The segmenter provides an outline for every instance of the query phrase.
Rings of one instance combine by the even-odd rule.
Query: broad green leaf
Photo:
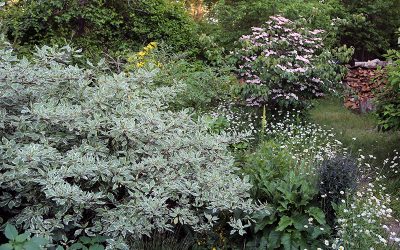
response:
[[[69,248],[71,250],[76,250],[81,249],[85,246],[81,243],[80,242],[72,244]]]
[[[27,250],[40,250],[44,249],[42,248],[38,245],[33,242],[30,241],[30,242],[25,243],[24,245],[24,249]]]
[[[89,247],[89,250],[104,250],[105,249],[104,246],[103,246],[99,244],[95,244],[95,245]]]
[[[13,250],[13,248],[12,244],[8,243],[5,244],[1,245],[0,246],[0,250]]]
[[[8,224],[7,223],[5,230],[5,232],[4,233],[7,238],[7,239],[11,240],[15,240],[15,239],[18,234],[18,232],[14,225]]]
[[[276,229],[274,230],[279,231],[284,231],[288,226],[293,225],[293,221],[290,217],[286,216],[283,216],[280,220],[278,225]]]
[[[279,247],[280,243],[280,241],[282,233],[274,230],[272,231],[271,231],[268,237],[268,248],[266,249],[274,249]]]
[[[97,236],[93,239],[93,242],[101,243],[106,241],[107,239],[107,237],[103,236],[99,236],[101,235]]]
[[[325,234],[329,234],[329,232],[330,230],[326,228],[322,227],[315,227],[312,232],[311,237],[312,239],[316,239],[320,236]]]
[[[276,220],[276,218],[275,213],[265,217],[262,217],[262,220],[259,220],[255,218],[257,223],[256,224],[254,229],[256,233],[262,230],[268,225],[273,224]]]
[[[321,209],[317,207],[310,207],[306,212],[315,219],[318,220],[316,221],[322,225],[324,225],[326,224],[325,215]]]
[[[16,243],[17,242],[21,242],[20,243],[25,241],[29,238],[30,234],[31,233],[26,232],[25,233],[17,235],[15,238]]]
[[[46,245],[48,242],[48,240],[44,238],[40,237],[33,236],[35,237],[32,237],[30,241],[35,243],[40,246]]]
[[[24,246],[22,245],[14,245],[14,250],[24,250]],[[35,248],[34,250],[36,250]]]
[[[267,249],[268,244],[269,242],[268,237],[269,236],[265,234],[261,237],[258,247],[258,249],[261,250]],[[253,246],[253,249],[257,247]]]
[[[294,244],[292,237],[290,233],[284,233],[281,239],[281,242],[284,247],[285,250],[297,250],[297,249]]]
[[[303,231],[307,228],[303,227],[308,224],[308,218],[310,217],[304,214],[297,214],[293,216],[292,217],[294,227],[298,230]]]
[[[78,239],[84,244],[90,244],[92,242],[91,238],[90,238],[86,236],[82,236]]]

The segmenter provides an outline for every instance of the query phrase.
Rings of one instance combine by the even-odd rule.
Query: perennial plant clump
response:
[[[324,30],[310,30],[303,27],[301,22],[294,22],[282,16],[272,16],[268,22],[262,27],[252,27],[252,34],[242,36],[240,40],[242,48],[236,51],[235,55],[238,59],[238,74],[246,83],[242,93],[249,105],[257,105],[268,103],[282,107],[296,107],[301,108],[306,106],[306,101],[312,98],[323,96],[325,91],[336,88],[346,70],[334,59],[346,54],[345,60],[349,59],[352,49],[337,50],[334,52],[324,49],[322,34]]]
[[[209,132],[209,121],[201,118],[193,120],[191,113],[186,110],[174,112],[168,110],[168,105],[182,88],[178,83],[170,87],[156,86],[153,81],[158,69],[150,71],[140,68],[128,74],[123,73],[110,75],[102,71],[101,65],[92,65],[92,69],[82,69],[69,63],[74,54],[72,48],[38,48],[32,60],[17,58],[8,44],[2,42],[0,55],[0,214],[9,214],[3,219],[31,233],[45,237],[54,243],[73,242],[81,236],[106,235],[109,249],[128,249],[126,238],[137,238],[157,232],[173,230],[175,226],[183,225],[194,231],[203,231],[212,227],[222,210],[226,214],[236,209],[249,213],[253,207],[248,192],[251,186],[247,180],[234,174],[233,157],[226,148],[240,137],[224,133],[214,134]],[[235,230],[243,232],[238,219],[231,220]]]
[[[259,149],[254,153],[248,155],[245,159],[243,166],[243,171],[249,174],[253,185],[252,194],[254,198],[262,201],[266,200],[270,207],[271,213],[256,213],[254,217],[256,222],[251,232],[252,237],[248,245],[256,249],[303,249],[315,249],[323,246],[323,240],[329,237],[330,231],[330,227],[326,224],[325,216],[317,201],[318,192],[316,182],[316,178],[309,173],[314,171],[309,164],[297,154],[294,154],[293,148],[283,146],[291,140],[296,140],[296,137],[289,137],[285,140],[282,136],[277,136],[282,131],[278,131],[265,135],[270,138],[261,144]],[[271,138],[275,135],[275,139]]]

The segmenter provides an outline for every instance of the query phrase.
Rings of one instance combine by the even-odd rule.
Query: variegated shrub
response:
[[[140,69],[131,74],[106,74],[101,65],[91,65],[91,69],[83,69],[70,64],[75,52],[70,47],[56,48],[44,47],[36,51],[31,60],[17,58],[10,47],[4,41],[0,47],[0,210],[10,216],[3,217],[20,228],[58,242],[80,235],[103,235],[108,237],[109,249],[127,249],[125,238],[129,237],[138,238],[156,231],[172,230],[176,224],[189,226],[193,231],[203,231],[212,227],[221,211],[229,212],[238,209],[249,212],[252,207],[248,192],[250,183],[234,174],[233,159],[226,146],[238,138],[223,133],[215,134],[210,133],[206,119],[194,120],[188,111],[172,112],[168,110],[168,104],[177,94],[181,86],[167,87],[156,87],[151,81],[157,72]]]

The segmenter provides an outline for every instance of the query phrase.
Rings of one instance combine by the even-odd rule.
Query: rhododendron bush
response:
[[[268,103],[282,107],[304,107],[309,99],[322,96],[328,90],[335,88],[340,82],[346,69],[338,63],[348,60],[352,53],[352,49],[343,48],[334,52],[324,48],[323,39],[324,30],[309,30],[303,27],[301,22],[294,22],[281,16],[274,16],[262,27],[253,27],[251,35],[245,35],[240,38],[241,48],[235,52],[238,62],[238,74],[246,83],[243,89],[243,94],[250,105],[258,105]]]

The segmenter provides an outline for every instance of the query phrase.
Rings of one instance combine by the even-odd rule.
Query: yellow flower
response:
[[[157,43],[156,42],[152,42],[148,44],[144,49],[146,51],[150,51],[157,47]]]
[[[217,250],[216,247],[213,247],[212,250]]]
[[[138,51],[138,56],[143,57],[147,54],[145,51],[140,51],[139,53]]]
[[[139,68],[140,68],[144,66],[144,62],[139,62],[135,65]]]

